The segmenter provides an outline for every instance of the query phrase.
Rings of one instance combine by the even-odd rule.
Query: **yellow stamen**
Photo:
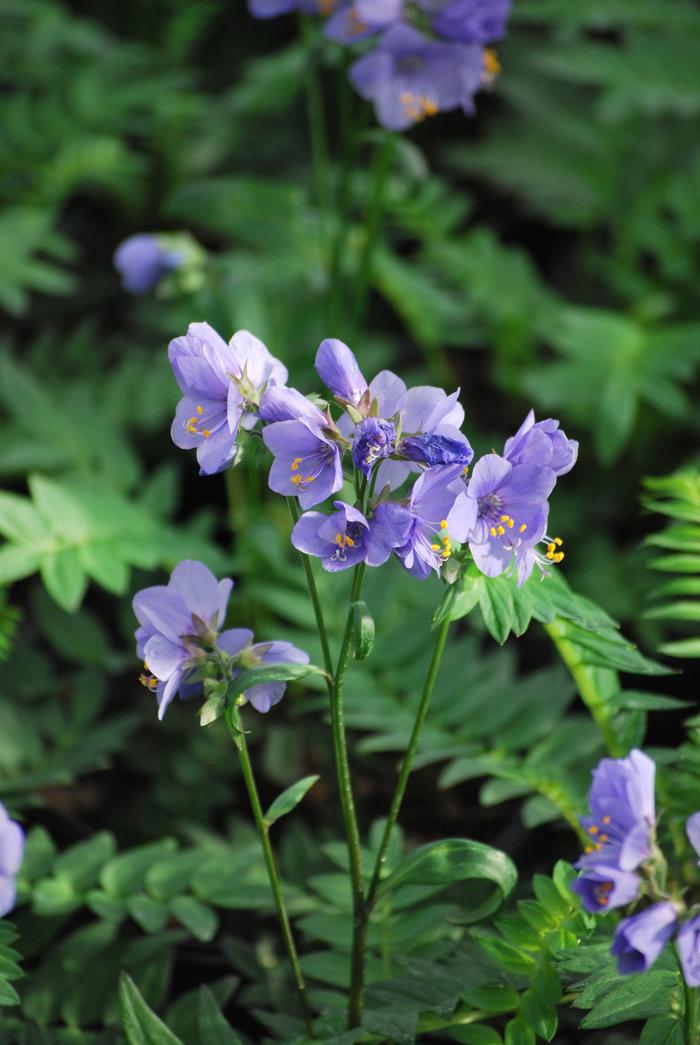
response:
[[[520,534],[525,532],[527,528],[527,524],[524,523],[520,525],[519,530]]]
[[[498,535],[501,536],[505,534],[505,528],[501,525],[500,524],[497,528]]]
[[[448,520],[444,519],[440,521],[440,528],[444,530],[448,528]]]
[[[594,836],[598,833],[599,829],[596,825],[591,825],[588,829],[588,833]]]
[[[345,538],[345,543],[347,547],[354,547],[355,543],[353,539],[347,536]]]
[[[490,48],[485,48],[484,53],[484,69],[488,77],[491,78],[497,76],[502,70],[502,66],[494,49]]]
[[[608,814],[602,818],[602,824],[607,825],[611,823],[611,818]]]
[[[554,540],[554,544],[559,546],[563,545],[563,539],[559,537],[555,537]]]
[[[491,527],[490,529],[490,533],[492,537],[496,537],[498,535],[495,527]]]
[[[434,544],[431,544],[431,549],[435,551],[440,551],[441,549],[441,545],[436,543],[432,543]]]
[[[203,406],[199,405],[196,408],[196,413],[201,416],[204,412]]]
[[[302,458],[296,456],[291,463],[291,471],[297,471],[302,461]]]
[[[292,483],[296,486],[300,485],[303,481],[302,476],[298,475],[294,475],[291,479]]]

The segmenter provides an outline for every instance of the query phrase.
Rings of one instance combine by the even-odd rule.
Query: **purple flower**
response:
[[[674,933],[677,925],[677,910],[672,902],[659,902],[636,914],[623,920],[616,929],[610,953],[617,958],[618,971],[623,974],[643,972],[650,968]]]
[[[698,913],[683,924],[678,934],[676,942],[678,950],[684,978],[689,987],[700,987],[700,913]]]
[[[358,59],[350,68],[350,81],[362,97],[373,102],[378,122],[389,130],[403,130],[439,112],[462,107],[471,112],[473,95],[482,83],[484,63],[483,52],[479,45],[436,42],[430,40],[417,30],[404,24],[396,24],[389,28],[372,51]]]
[[[19,824],[10,818],[4,806],[0,802],[0,917],[4,916],[11,911],[15,903],[15,881],[22,861],[24,849],[24,834]]]
[[[309,655],[288,642],[280,641],[253,643],[253,632],[248,629],[230,629],[220,634],[217,645],[234,659],[233,679],[243,670],[267,665],[294,664],[309,664]],[[286,682],[274,681],[256,685],[244,691],[243,695],[258,712],[266,713],[275,705],[281,701],[286,689]]]
[[[262,433],[265,444],[275,457],[267,480],[272,491],[288,496],[296,496],[303,508],[314,507],[343,486],[342,450],[332,430],[323,428],[311,421],[305,419],[277,421],[266,426]]]
[[[373,34],[400,20],[403,14],[404,0],[355,0],[353,2],[344,3],[328,20],[324,29],[325,34],[330,38],[344,44],[352,44]]]
[[[368,384],[351,349],[340,341],[330,338],[321,344],[316,359],[316,369],[338,402],[345,406],[348,412],[337,424],[344,436],[352,437],[356,425],[369,418],[389,419],[394,427],[399,427],[404,434],[395,447],[396,454],[424,464],[451,463],[454,459],[466,464],[471,458],[473,453],[467,439],[459,429],[464,420],[464,411],[458,401],[459,389],[448,396],[442,389],[430,386],[419,386],[408,390],[402,379],[390,371],[382,371]],[[379,467],[377,478],[377,488],[389,487],[395,490],[413,472],[421,469],[407,460],[383,460]]]
[[[433,21],[433,29],[439,34],[449,39],[465,43],[487,44],[503,37],[511,5],[510,0],[450,0],[446,2],[442,0],[438,4],[439,9]],[[436,7],[435,0],[430,0],[422,5],[433,11]]]
[[[618,759],[604,758],[593,772],[593,783],[588,796],[591,815],[581,818],[581,823],[592,841],[586,854],[578,865],[585,868],[592,866],[616,866],[625,871],[632,871],[651,855],[655,820],[655,801],[654,797],[655,763],[641,751],[634,748],[626,758]]]
[[[136,630],[137,654],[144,660],[145,672],[141,677],[142,683],[156,694],[158,702],[158,718],[162,720],[168,706],[179,691],[193,681],[191,677],[206,657],[205,649],[215,643],[219,628],[224,619],[233,581],[228,578],[218,582],[209,569],[200,562],[185,560],[175,567],[167,586],[153,586],[138,592],[133,601],[134,612],[141,626]]]
[[[396,450],[396,430],[393,422],[371,417],[362,420],[356,425],[352,449],[352,458],[357,469],[369,476],[375,463],[390,456]]]
[[[268,386],[284,385],[287,378],[287,369],[270,354],[264,344],[247,331],[238,331],[227,345],[208,323],[191,323],[186,335],[170,342],[168,353],[170,362],[183,397],[178,405],[171,429],[171,436],[176,446],[185,449],[196,448],[198,461],[202,474],[213,474],[222,470],[235,461],[238,453],[238,427],[252,428],[257,420],[260,400]]]
[[[686,830],[688,838],[696,852],[697,855],[700,856],[700,811],[690,816],[686,822]]]
[[[572,883],[571,889],[580,896],[583,907],[589,912],[596,913],[627,905],[638,897],[640,889],[640,877],[632,872],[622,871],[616,866],[597,865],[587,869]]]
[[[380,505],[372,519],[368,520],[359,510],[338,500],[334,504],[336,511],[329,515],[317,512],[307,512],[297,522],[292,532],[292,544],[301,552],[321,558],[324,569],[330,572],[338,572],[356,565],[363,561],[372,566],[380,566],[386,562],[392,550],[407,540],[411,520],[407,513],[396,505]]]
[[[451,555],[451,540],[463,542],[474,525],[476,509],[473,503],[463,496],[462,467],[458,465],[445,467],[440,466],[428,469],[418,478],[411,491],[410,499],[405,507],[393,506],[393,510],[403,511],[410,522],[405,542],[395,549],[395,553],[409,573],[421,579],[427,578],[432,571],[439,573],[442,565]]]
[[[129,237],[118,246],[114,255],[114,264],[121,277],[124,288],[132,294],[143,294],[153,289],[168,272],[178,267],[182,263],[183,257],[181,253],[166,250],[154,234],[137,234]]]
[[[505,443],[503,455],[512,465],[533,464],[550,467],[558,477],[569,472],[577,461],[579,442],[567,438],[564,432],[560,430],[558,421],[550,418],[536,423],[534,411],[530,410],[518,432]]]
[[[495,454],[489,454],[478,460],[468,484],[465,497],[475,505],[476,522],[469,536],[469,547],[475,563],[481,572],[492,577],[500,575],[512,565],[517,569],[520,585],[526,580],[534,564],[534,557],[527,558],[526,553],[544,537],[548,514],[547,499],[555,484],[556,476],[550,468],[530,464],[513,466],[510,462]]]

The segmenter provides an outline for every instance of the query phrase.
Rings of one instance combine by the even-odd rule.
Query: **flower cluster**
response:
[[[250,11],[257,18],[267,18],[297,10],[326,15],[325,34],[344,45],[371,39],[373,46],[353,63],[350,69],[350,81],[362,97],[373,102],[379,124],[391,130],[402,130],[439,112],[461,108],[467,113],[474,112],[474,94],[493,80],[500,67],[494,52],[487,46],[504,36],[511,0],[249,0]]]
[[[22,862],[24,847],[24,835],[20,826],[10,818],[4,806],[0,802],[0,918],[9,913],[15,905],[15,881]]]
[[[202,696],[207,680],[232,679],[245,670],[266,665],[307,664],[308,655],[287,642],[278,641],[254,643],[252,630],[239,628],[221,631],[233,585],[229,578],[218,582],[209,569],[200,562],[186,560],[176,565],[167,586],[154,586],[142,590],[134,596],[133,607],[140,626],[136,632],[137,652],[145,666],[139,681],[157,697],[159,720],[178,693],[183,700]],[[257,711],[265,713],[282,699],[285,689],[284,682],[271,681],[253,686],[242,695]]]
[[[172,428],[173,441],[182,448],[196,448],[201,471],[209,475],[239,461],[243,432],[260,436],[273,458],[268,481],[272,491],[297,499],[304,513],[293,530],[292,543],[303,553],[319,557],[327,571],[344,570],[361,562],[376,568],[394,554],[409,572],[420,579],[439,572],[457,545],[468,545],[472,559],[484,574],[495,577],[511,569],[522,585],[537,564],[543,573],[564,558],[561,538],[547,536],[548,499],[558,478],[573,468],[579,445],[565,436],[554,419],[537,422],[531,411],[516,434],[505,442],[502,454],[490,453],[479,460],[468,477],[474,451],[461,429],[465,416],[457,396],[431,386],[408,388],[398,375],[384,370],[367,382],[350,347],[335,338],[322,341],[314,364],[335,405],[334,414],[327,400],[311,399],[286,385],[287,370],[254,335],[241,330],[226,344],[207,323],[193,323],[186,336],[170,342],[170,361],[183,394]],[[331,514],[310,510],[341,492],[348,482],[354,482],[355,500],[335,499]]]
[[[590,841],[577,865],[581,873],[572,886],[587,912],[600,913],[626,906],[644,897],[656,902],[623,919],[616,928],[611,949],[621,973],[643,972],[651,967],[667,943],[675,936],[685,980],[691,986],[700,986],[700,912],[692,911],[681,926],[680,919],[685,907],[679,899],[668,894],[662,884],[664,876],[657,873],[664,860],[656,846],[655,835],[656,820],[654,790],[655,764],[646,754],[635,749],[624,759],[603,759],[593,773],[593,782],[589,795],[590,816],[582,817],[581,823]],[[700,813],[696,813],[686,822],[688,838],[700,856]]]

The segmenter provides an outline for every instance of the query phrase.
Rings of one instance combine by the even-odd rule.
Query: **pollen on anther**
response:
[[[290,467],[292,471],[297,471],[302,461],[303,458],[297,457],[292,460]]]
[[[527,524],[524,523],[519,526],[519,530],[520,534],[525,532],[527,528]]]
[[[436,543],[432,543],[430,548],[434,551],[441,551],[441,545]]]
[[[497,528],[497,532],[499,536],[501,536],[505,534],[505,528],[501,525],[500,524]]]
[[[204,412],[203,406],[199,405],[196,408],[196,413],[201,416]]]
[[[440,521],[440,528],[444,530],[448,528],[448,522],[445,518]]]
[[[492,537],[496,537],[498,534],[496,527],[491,527],[490,529],[490,533]]]

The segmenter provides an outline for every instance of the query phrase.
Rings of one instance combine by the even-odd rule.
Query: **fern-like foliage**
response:
[[[700,638],[697,633],[700,622],[700,469],[691,465],[669,476],[646,479],[645,483],[646,493],[643,500],[646,507],[670,520],[663,530],[648,537],[646,543],[653,548],[662,550],[648,563],[652,568],[673,576],[658,587],[654,593],[658,602],[647,611],[646,616],[650,619],[672,623],[687,631],[690,626],[694,634],[669,641],[661,645],[661,651],[671,656],[700,658]]]

